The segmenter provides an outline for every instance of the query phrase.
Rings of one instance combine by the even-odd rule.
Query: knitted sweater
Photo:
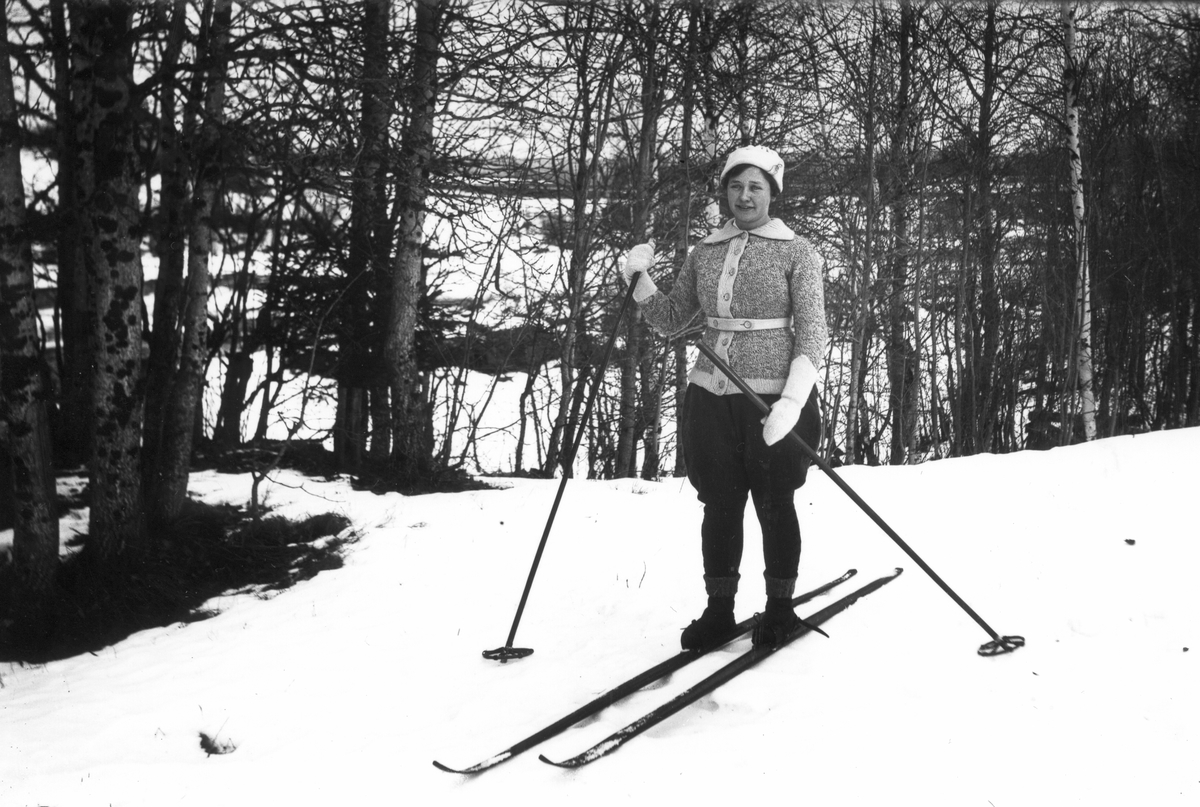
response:
[[[761,319],[792,318],[791,327],[735,332],[718,330],[706,324],[702,340],[732,367],[757,394],[777,394],[783,391],[792,360],[804,354],[819,369],[824,359],[827,338],[823,286],[823,260],[810,243],[775,218],[753,231],[740,231],[731,220],[708,236],[690,252],[670,293],[661,293],[650,283],[639,283],[635,296],[648,323],[667,336],[685,329],[698,312],[707,317]],[[689,375],[689,382],[721,395],[740,392],[702,353]]]

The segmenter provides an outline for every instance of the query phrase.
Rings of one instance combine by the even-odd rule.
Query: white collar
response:
[[[752,230],[746,231],[737,227],[732,217],[719,229],[712,232],[701,242],[707,244],[715,244],[730,240],[747,232],[754,235],[769,239],[785,241],[795,240],[796,234],[779,219],[772,218],[765,224]]]

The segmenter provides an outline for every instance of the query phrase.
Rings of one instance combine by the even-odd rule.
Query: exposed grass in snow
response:
[[[178,519],[154,539],[154,549],[134,557],[126,556],[98,567],[84,551],[68,552],[60,561],[53,618],[47,634],[30,641],[3,641],[6,597],[0,598],[0,660],[41,663],[96,651],[145,629],[208,619],[217,613],[209,602],[221,595],[247,591],[266,597],[328,569],[341,568],[343,548],[354,540],[347,517],[331,512],[293,520],[274,515],[251,520],[241,508],[228,503],[214,505],[188,499]],[[0,590],[7,590],[13,567],[0,567]],[[82,549],[86,543],[86,535],[73,535],[69,544]]]

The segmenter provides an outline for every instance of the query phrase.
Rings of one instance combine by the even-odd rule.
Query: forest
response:
[[[459,484],[473,473],[659,478],[684,473],[672,429],[698,328],[665,339],[621,307],[620,257],[633,245],[655,239],[665,289],[691,246],[723,218],[716,180],[723,156],[736,145],[763,144],[784,154],[788,180],[771,212],[812,242],[824,258],[830,345],[824,361],[822,454],[836,464],[911,464],[944,457],[1041,449],[1100,437],[1200,425],[1200,7],[1181,3],[871,2],[584,0],[315,0],[282,4],[225,0],[5,0],[0,85],[0,529],[14,529],[0,612],[16,635],[45,633],[60,580],[57,474],[74,470],[86,478],[90,516],[80,561],[96,575],[166,551],[187,519],[187,478],[200,460],[229,455],[263,475],[303,447],[318,448],[322,472],[351,474],[372,488],[412,492]],[[520,391],[504,470],[477,461],[488,402],[499,389]]]

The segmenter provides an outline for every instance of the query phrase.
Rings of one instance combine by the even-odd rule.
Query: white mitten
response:
[[[633,282],[636,275],[638,284],[634,294],[635,300],[640,301],[652,296],[658,289],[648,273],[655,262],[654,241],[647,243],[641,244],[634,247],[628,252],[621,267],[622,275],[626,283]]]
[[[792,361],[785,387],[779,400],[772,405],[770,413],[763,419],[764,429],[763,434],[766,445],[771,446],[783,439],[795,426],[817,380],[817,369],[806,355],[801,355]]]

